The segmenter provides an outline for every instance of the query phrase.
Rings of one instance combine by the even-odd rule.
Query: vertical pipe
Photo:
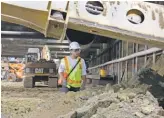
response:
[[[136,57],[135,60],[136,61],[135,64],[136,64],[135,67],[135,72],[139,71],[138,70],[138,57]],[[138,44],[136,44],[136,54],[138,51]]]
[[[124,57],[123,51],[124,49],[124,47],[123,42],[125,41],[122,41],[122,57]]]
[[[120,74],[121,76],[120,69],[120,62],[118,62],[118,84],[120,84],[120,76],[121,78]],[[121,56],[120,53],[121,55],[120,47],[121,49],[121,42],[119,40],[118,44],[119,48],[118,46],[118,52],[119,50],[118,54],[119,52],[118,58],[122,57]]]
[[[132,61],[132,78],[134,76],[135,70],[135,58],[133,58]],[[136,52],[135,51],[134,48],[135,50],[135,44],[133,42],[133,52],[132,53]]]
[[[125,74],[125,80],[127,80],[128,76],[128,59],[126,62],[125,69],[126,67]],[[126,43],[126,56],[128,56],[128,40]]]
[[[122,41],[120,41],[120,47],[121,45],[120,52],[120,57],[123,57],[123,50]],[[121,69],[120,67],[121,71],[120,72],[122,78],[123,71],[122,70],[122,62],[120,63],[121,65]]]
[[[147,62],[147,55],[145,55],[144,59],[145,57],[144,62],[144,66]],[[147,50],[148,46],[146,44],[145,46],[145,50]]]
[[[103,43],[102,46],[103,50],[107,48],[108,47],[106,43]]]
[[[118,62],[117,65],[118,76],[118,80],[117,84],[120,84],[120,62]]]
[[[153,64],[155,64],[156,59],[156,55],[154,51],[153,56]]]

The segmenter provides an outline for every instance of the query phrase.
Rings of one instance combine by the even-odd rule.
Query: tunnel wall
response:
[[[138,44],[130,42],[118,40],[119,41],[114,40],[113,41],[107,44],[108,45],[106,49],[101,49],[100,47],[100,54],[92,58],[92,60],[88,63],[90,64],[89,67],[93,67],[100,64],[103,64],[107,62],[122,58],[133,54],[139,52],[145,51],[154,47],[151,46]],[[157,52],[146,55],[133,58],[126,61],[118,62],[120,63],[115,63],[103,66],[104,67],[100,67],[105,69],[107,73],[107,75],[115,75],[117,79],[119,79],[123,76],[122,80],[123,79],[128,79],[132,77],[135,73],[145,65],[148,61],[149,59],[149,63],[155,63],[156,61],[160,56],[163,52],[162,50],[158,51],[155,51]],[[99,74],[99,69],[101,68],[94,68],[96,69],[92,69],[89,71],[93,74]]]

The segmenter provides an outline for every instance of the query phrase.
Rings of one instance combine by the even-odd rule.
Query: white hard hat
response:
[[[80,46],[78,42],[71,42],[69,47],[70,51],[72,49],[80,49]]]

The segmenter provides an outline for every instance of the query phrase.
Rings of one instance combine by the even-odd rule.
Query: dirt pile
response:
[[[60,118],[117,118],[149,118],[163,118],[164,116],[164,112],[163,108],[158,105],[163,105],[164,97],[164,65],[164,56],[162,55],[157,61],[154,65],[150,62],[143,68],[133,77],[127,81],[122,81],[120,85],[113,85],[115,86],[106,85],[102,94],[98,95],[95,96],[89,99],[83,106],[83,107],[77,109],[65,115],[57,117]]]
[[[149,91],[143,91],[141,86],[140,88],[136,88],[130,89],[132,88],[125,88],[127,89],[120,88],[116,93],[112,88],[105,92],[99,95],[93,97],[88,100],[87,101],[83,106],[83,107],[77,109],[63,116],[59,116],[58,118],[115,118],[117,115],[117,118],[131,118],[129,117],[138,118],[145,117],[150,118],[159,117],[157,118],[164,117],[164,109],[163,111],[162,107],[159,107],[158,102],[152,95]]]
[[[157,98],[158,101],[160,105],[164,107],[164,65],[163,67],[164,63],[164,55],[161,55],[157,60],[155,64],[150,63],[150,61],[153,62],[151,61],[153,60],[148,61],[147,65],[143,68],[139,70],[139,71],[134,77],[127,81],[123,81],[121,84],[122,87],[126,88],[128,87],[133,88],[137,87],[141,85],[143,85],[143,87],[148,88],[144,90],[148,90],[155,98]]]

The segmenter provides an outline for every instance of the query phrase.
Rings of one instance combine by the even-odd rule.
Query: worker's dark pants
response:
[[[80,88],[71,87],[67,89],[70,91],[76,92],[81,90],[80,89]]]
[[[65,86],[67,85],[67,83],[66,79],[65,82],[64,80],[62,86],[61,91],[67,93],[68,91],[72,91],[75,92],[80,91],[80,87],[75,88],[75,87],[70,86],[69,88]]]
[[[62,86],[63,87],[59,90],[62,92],[65,92],[66,93],[70,91],[76,92],[81,90],[80,89],[80,88],[71,87],[69,88]]]

